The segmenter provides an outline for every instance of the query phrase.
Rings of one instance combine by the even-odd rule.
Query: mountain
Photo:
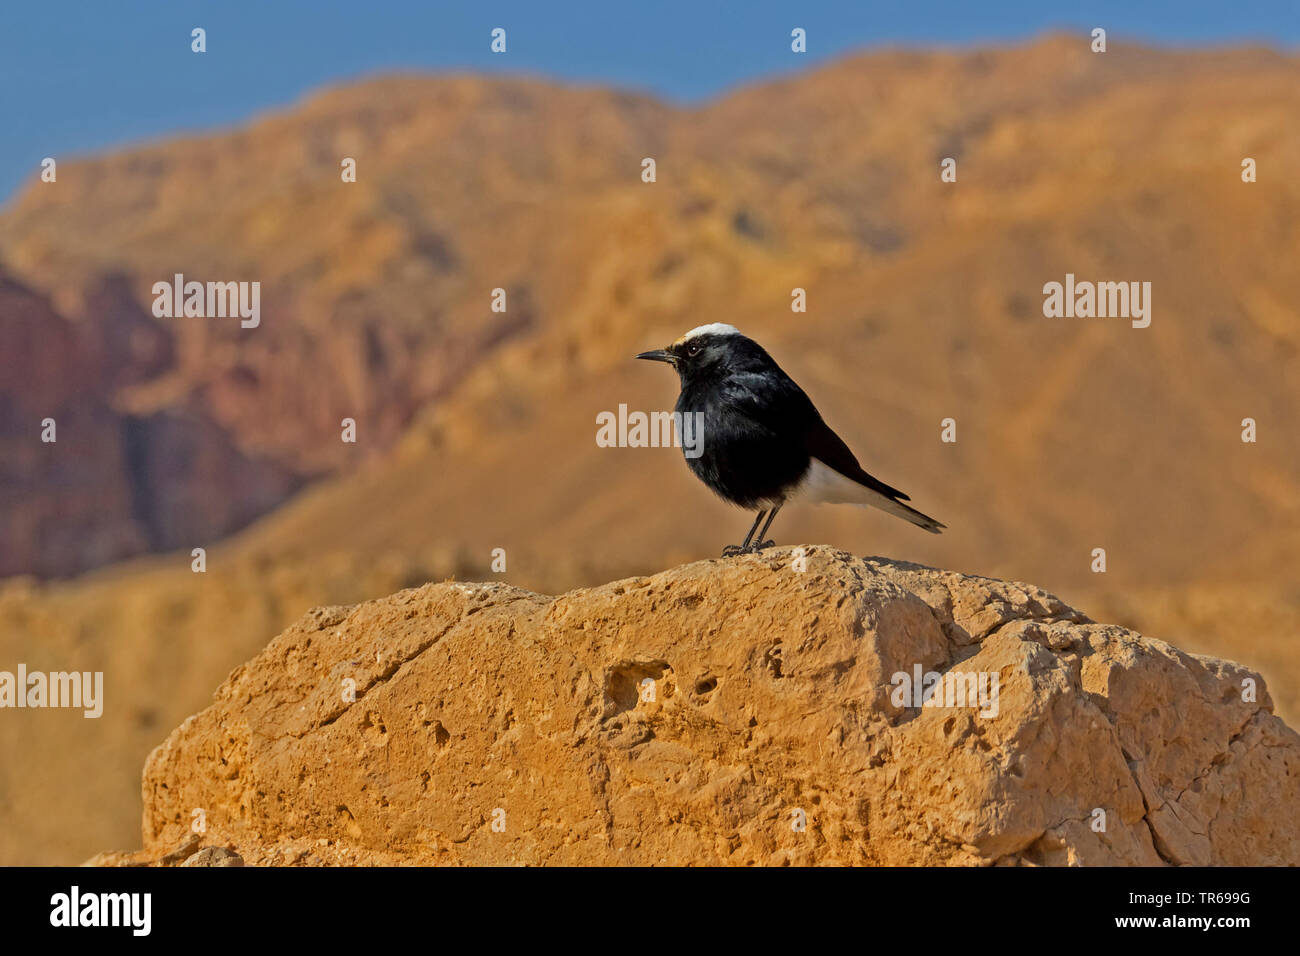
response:
[[[0,327],[43,340],[0,379],[4,572],[24,574],[0,586],[0,661],[103,667],[111,704],[93,728],[31,711],[0,720],[5,752],[43,756],[37,778],[0,775],[0,806],[35,825],[0,829],[0,862],[74,861],[105,845],[127,845],[139,805],[134,775],[158,732],[199,708],[207,689],[310,606],[351,603],[428,580],[493,577],[551,594],[713,555],[745,533],[750,518],[713,500],[672,449],[598,447],[595,416],[604,411],[670,409],[677,382],[632,356],[703,322],[728,321],[759,340],[804,387],[869,470],[949,526],[938,538],[871,510],[787,508],[772,528],[777,542],[815,541],[982,574],[1041,582],[1096,617],[1259,668],[1288,719],[1300,716],[1300,669],[1287,643],[1300,622],[1299,322],[1300,185],[1299,62],[1269,50],[1160,51],[1117,44],[1098,56],[1077,36],[1001,50],[872,53],[742,90],[690,110],[630,94],[521,79],[396,76],[329,91],[237,130],[60,163],[57,184],[34,183],[0,217]],[[179,272],[194,280],[262,282],[262,321],[154,318],[151,287]],[[1046,318],[1043,285],[1066,278],[1152,283],[1150,327],[1119,318]],[[55,447],[37,443],[45,407],[66,407]],[[194,546],[210,547],[206,574],[189,569]],[[87,746],[103,771],[83,787]],[[358,442],[340,441],[341,419],[356,419]],[[357,183],[340,180],[344,156],[357,159]],[[957,182],[940,182],[943,158],[957,159]],[[808,312],[791,312],[792,289],[806,289]],[[1243,157],[1257,161],[1258,182],[1241,181]],[[1244,418],[1257,422],[1258,442],[1241,441]],[[656,182],[641,181],[643,158],[656,159]],[[492,311],[493,289],[506,290],[507,311]]]
[[[570,197],[613,180],[622,140],[634,140],[664,109],[624,95],[558,89],[529,83],[394,78],[324,95],[287,116],[269,118],[233,135],[186,140],[59,166],[57,183],[35,183],[0,218],[0,262],[62,309],[95,373],[84,385],[86,402],[118,408],[143,421],[185,414],[195,441],[213,430],[229,446],[202,463],[209,476],[181,511],[207,515],[187,526],[181,514],[133,515],[125,504],[108,512],[136,532],[118,547],[68,554],[48,539],[11,550],[0,573],[70,574],[134,553],[208,543],[278,504],[309,479],[351,468],[389,448],[419,407],[444,395],[483,354],[535,323],[538,303],[569,271],[546,237],[553,214],[538,215],[533,199],[545,183],[561,181]],[[194,282],[259,282],[263,322],[248,330],[236,319],[154,318],[154,286],[179,274]],[[109,477],[135,487],[140,511],[177,492],[172,460],[144,462],[139,476],[125,459]],[[258,481],[225,481],[246,459],[265,464]],[[63,515],[61,533],[88,533],[97,516]],[[22,410],[6,409],[3,424],[25,434],[32,430]],[[358,182],[342,183],[339,156],[356,154]],[[491,312],[491,289],[506,289],[510,311]],[[357,421],[357,443],[341,441],[344,418]],[[168,447],[164,459],[195,457],[190,449]],[[3,395],[22,393],[23,381],[5,379]],[[54,488],[52,508],[61,509],[72,497]],[[21,322],[21,304],[0,303]]]

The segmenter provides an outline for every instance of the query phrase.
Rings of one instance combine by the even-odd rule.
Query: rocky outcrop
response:
[[[1276,716],[1261,677],[1240,665],[1192,654],[1117,626],[1095,623],[1039,588],[808,546],[699,563],[551,598],[501,584],[435,583],[355,606],[316,608],[228,677],[208,709],[188,719],[151,754],[144,771],[143,852],[96,858],[99,863],[177,862],[216,846],[204,859],[266,864],[396,863],[527,864],[1300,864],[1300,737]],[[921,707],[899,675],[941,674],[936,695]]]

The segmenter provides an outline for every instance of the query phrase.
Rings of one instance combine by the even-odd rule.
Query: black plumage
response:
[[[693,473],[724,500],[748,509],[761,509],[743,545],[726,548],[724,554],[755,550],[773,544],[763,539],[777,511],[787,500],[806,495],[810,500],[873,505],[936,534],[945,526],[903,503],[909,496],[869,475],[839,436],[827,425],[807,395],[758,344],[729,326],[716,324],[692,330],[668,348],[640,354],[637,358],[667,362],[677,370],[682,385],[675,409],[688,424],[693,413],[702,413],[701,455],[685,458]],[[766,513],[769,518],[751,547],[750,541]]]

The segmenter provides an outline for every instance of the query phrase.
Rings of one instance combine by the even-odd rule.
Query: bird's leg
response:
[[[755,532],[767,511],[764,510],[759,512],[742,545],[728,545],[723,549],[722,556],[732,556],[750,551],[750,542],[753,537]]]
[[[766,510],[761,510],[758,514],[741,547],[746,548],[748,547],[760,522],[766,513]]]
[[[757,538],[753,547],[754,551],[769,547],[774,546],[775,542],[769,539],[765,541],[765,536],[776,515],[782,506],[782,504],[778,504],[768,515],[767,520]]]

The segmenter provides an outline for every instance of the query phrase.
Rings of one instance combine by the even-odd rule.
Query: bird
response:
[[[701,430],[695,457],[685,456],[691,471],[724,501],[759,512],[742,544],[726,546],[723,557],[756,552],[775,544],[765,538],[778,511],[790,500],[870,505],[907,521],[928,532],[938,534],[947,526],[903,503],[911,497],[867,473],[844,441],[825,422],[809,397],[758,343],[727,323],[712,323],[693,328],[666,348],[639,353],[635,359],[667,363],[678,373],[681,388],[675,407],[679,422],[697,421]]]

